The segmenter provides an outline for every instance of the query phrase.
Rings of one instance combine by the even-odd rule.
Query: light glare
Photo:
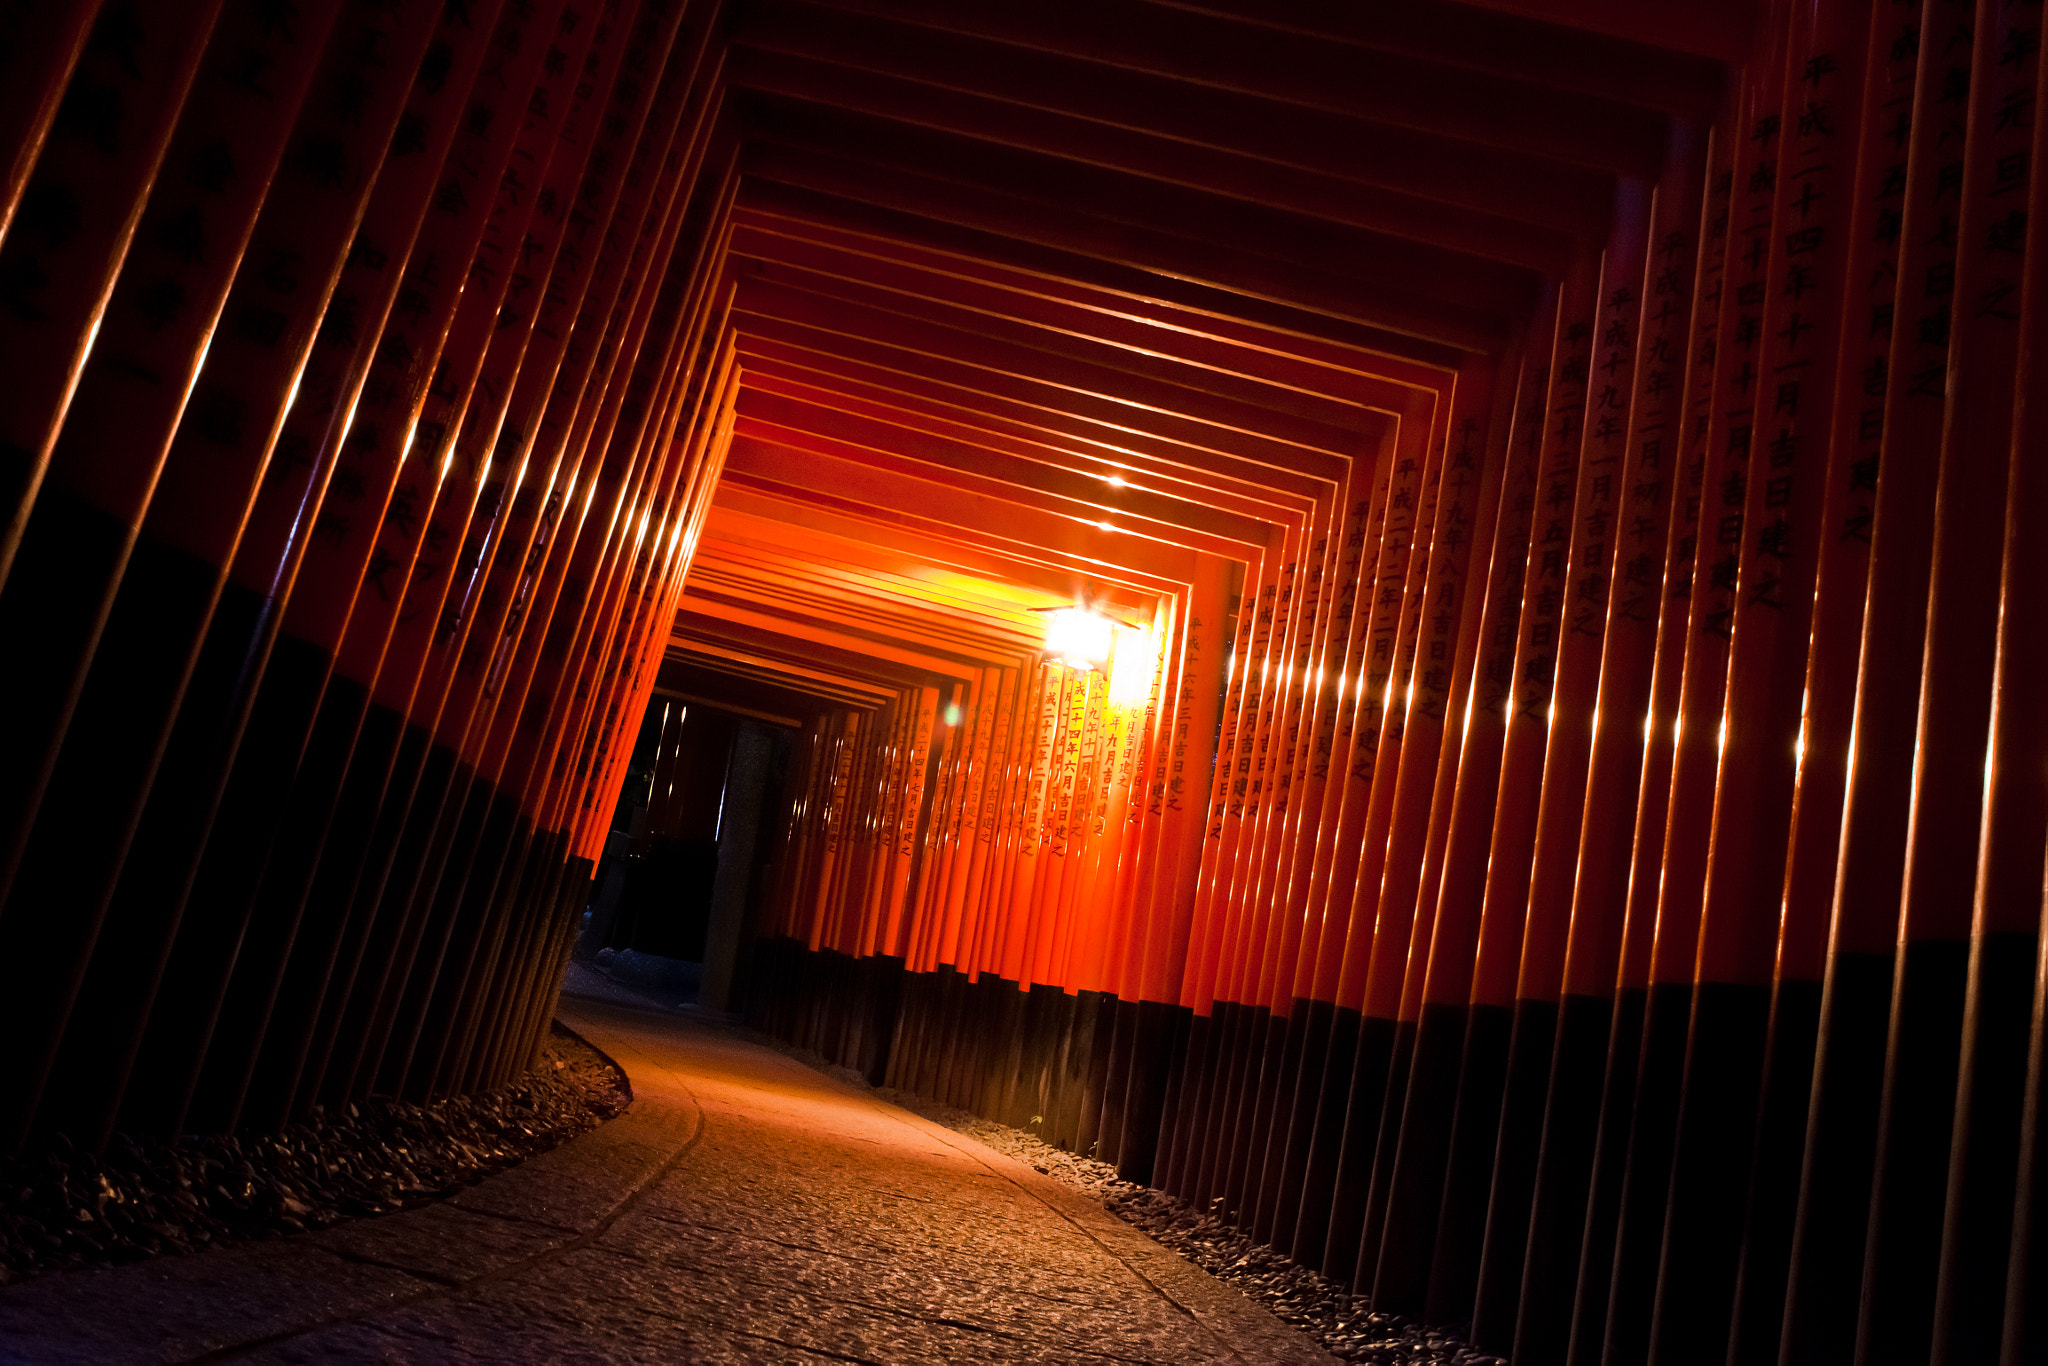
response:
[[[1149,699],[1159,660],[1159,645],[1157,633],[1149,628],[1118,627],[1115,631],[1114,654],[1107,697],[1110,706],[1126,708],[1142,706]]]
[[[1108,663],[1113,649],[1114,625],[1108,619],[1079,608],[1063,608],[1052,613],[1048,622],[1045,652],[1071,668],[1082,669],[1101,669]]]

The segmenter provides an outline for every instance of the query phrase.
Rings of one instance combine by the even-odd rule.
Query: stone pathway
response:
[[[0,1363],[340,1362],[1247,1362],[1332,1362],[1312,1343],[1068,1187],[978,1143],[703,1023],[590,1001],[564,1001],[563,1019],[627,1070],[637,1098],[623,1117],[438,1205],[278,1242],[48,1278],[0,1291]]]

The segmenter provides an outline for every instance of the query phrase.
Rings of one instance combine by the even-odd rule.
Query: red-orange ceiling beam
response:
[[[1163,481],[1222,500],[1217,505],[1254,513],[1260,507],[1289,506],[1314,498],[1330,480],[1236,457],[1053,407],[1061,396],[1003,376],[986,376],[960,366],[950,379],[925,376],[905,367],[923,359],[907,352],[881,358],[900,362],[891,367],[794,342],[766,338],[758,330],[742,334],[736,342],[750,374],[786,377],[795,383],[865,396],[971,430],[987,430],[1020,441],[1050,444],[1097,462],[1101,473]]]
[[[1043,634],[1016,630],[1002,633],[962,631],[950,617],[897,600],[895,611],[882,610],[890,604],[866,591],[867,585],[846,585],[848,592],[782,591],[799,568],[794,560],[790,572],[779,585],[774,576],[755,574],[738,583],[726,583],[713,571],[701,585],[693,579],[680,605],[683,612],[711,618],[727,617],[762,629],[775,622],[774,631],[809,642],[872,654],[916,667],[929,667],[926,659],[946,659],[952,665],[991,666],[1042,646]]]
[[[790,615],[832,616],[888,636],[928,629],[938,638],[957,640],[965,652],[979,654],[993,648],[1006,654],[1036,647],[1043,640],[1044,620],[1034,608],[1062,606],[1065,600],[1033,594],[1034,604],[1013,593],[1005,601],[988,596],[971,597],[875,568],[814,558],[801,545],[736,544],[707,532],[691,571],[688,592],[694,596],[750,599],[759,606]]]
[[[1036,609],[1064,604],[1068,593],[933,569],[880,540],[853,542],[828,538],[788,523],[774,523],[717,505],[707,519],[697,563],[735,576],[756,572],[775,574],[792,561],[803,565],[803,573],[861,586],[867,591],[912,599],[939,611],[955,611],[978,620],[1001,618],[1008,625],[1037,621]]]
[[[1231,150],[1173,140],[1151,133],[956,96],[941,118],[876,125],[906,144],[916,141],[910,127],[934,127],[993,145],[1068,159],[1078,164],[1171,187],[1262,205],[1368,232],[1436,244],[1490,263],[1542,270],[1562,269],[1572,242],[1570,228],[1549,222],[1527,223],[1514,214],[1460,205]],[[794,143],[830,150],[845,145],[815,107],[767,90],[748,105],[750,124]]]
[[[1365,52],[1387,52],[1565,90],[1580,91],[1707,121],[1717,112],[1725,81],[1723,61],[1738,60],[1747,53],[1724,51],[1733,34],[1687,40],[1674,50],[1605,28],[1592,32],[1553,21],[1554,6],[1535,16],[1498,12],[1485,0],[1404,0],[1399,4],[1363,6],[1351,0],[1142,0],[1160,13],[1202,13],[1251,28],[1266,28],[1312,42],[1336,41]],[[1731,8],[1725,0],[1709,5],[1664,6],[1666,21]],[[1621,5],[1640,13],[1653,7],[1620,0]]]
[[[931,356],[949,356],[992,372],[1052,385],[1081,402],[1109,403],[1129,423],[1153,414],[1182,425],[1191,446],[1258,454],[1262,462],[1330,478],[1330,459],[1347,459],[1393,415],[1413,410],[1416,390],[1387,395],[1402,405],[1324,410],[1343,423],[1323,422],[1248,402],[1243,394],[1222,394],[1131,371],[1163,368],[1139,358],[1129,371],[1115,365],[1126,355],[1041,331],[1009,337],[1011,330],[931,309],[921,313],[889,312],[745,278],[735,300],[736,326],[751,331],[757,317],[787,322],[845,337],[851,349],[863,344],[893,346]]]
[[[786,619],[684,595],[671,638],[733,644],[749,654],[755,663],[779,662],[796,668],[826,670],[846,677],[903,686],[971,677],[981,661],[962,659],[845,634],[821,622]]]
[[[1277,509],[1298,510],[1301,498],[1256,485],[1210,475],[1192,479],[1187,471],[1141,470],[1126,462],[1106,466],[1105,452],[1042,430],[1026,434],[986,419],[976,426],[970,414],[949,413],[914,393],[889,391],[819,371],[810,371],[772,361],[749,368],[747,393],[786,396],[885,421],[909,430],[1002,456],[1047,464],[1095,480],[1101,497],[1122,498],[1127,492],[1150,494],[1240,518],[1270,521]]]
[[[830,7],[859,16],[855,21],[896,38],[910,24],[1103,66],[1106,81],[1137,74],[1202,90],[1226,91],[1638,176],[1654,176],[1662,168],[1667,122],[1650,109],[1594,94],[1560,89],[1538,77],[1475,71],[1454,62],[1319,43],[1186,10],[1171,12],[1133,0],[1037,0],[1029,6],[966,7],[939,0],[826,0]]]
[[[1188,279],[1226,292],[1361,322],[1425,342],[1466,351],[1491,351],[1502,342],[1507,315],[1446,303],[1420,292],[1360,279],[1290,257],[1284,245],[1264,244],[1259,252],[1192,238],[1154,225],[1143,195],[1131,194],[1121,212],[1093,213],[1077,210],[1074,187],[1042,182],[1032,194],[969,183],[964,177],[983,156],[965,145],[946,175],[822,154],[791,146],[754,142],[747,147],[747,177],[823,191],[853,201],[903,211],[1157,274]]]
[[[960,304],[1229,374],[1307,393],[1355,397],[1350,386],[1359,378],[1387,385],[1438,389],[1449,379],[1446,367],[1422,365],[1384,352],[1336,346],[1322,340],[1199,313],[1065,279],[1046,276],[773,211],[754,203],[736,206],[730,255],[780,261],[912,293],[931,290]]]
[[[933,129],[952,129],[1019,148],[1032,147],[1038,125],[1148,132],[1160,140],[1231,153],[1473,211],[1536,222],[1580,237],[1604,226],[1615,169],[1642,176],[1656,165],[1598,170],[1570,161],[1489,146],[1452,135],[1332,114],[1309,108],[942,35],[933,31],[829,21],[821,10],[782,18],[757,12],[742,27],[724,74],[735,85]]]
[[[934,478],[919,465],[950,472],[949,483],[999,496],[1003,486],[1033,490],[1045,498],[1044,506],[1086,519],[1112,521],[1117,527],[1223,554],[1242,554],[1240,547],[1262,548],[1269,542],[1270,525],[1211,509],[1194,500],[1171,498],[1137,488],[1113,489],[1101,480],[877,421],[870,417],[788,396],[747,389],[739,396],[740,432],[772,437],[779,431],[814,432],[834,453],[857,453],[862,446],[878,453],[877,466]]]
[[[1122,399],[1115,377],[1086,366],[1059,364],[995,342],[981,340],[972,333],[798,299],[764,290],[742,290],[736,302],[742,356],[760,337],[857,359],[1026,402],[1038,407],[1088,418],[1107,428],[1164,437],[1186,452],[1176,463],[1193,466],[1208,452],[1333,482],[1341,475],[1341,459],[1366,445],[1354,434],[1349,444],[1336,432],[1318,434],[1331,444],[1318,447],[1275,439],[1252,426],[1248,414],[1217,404],[1210,410],[1221,422],[1186,417],[1171,408]]]
[[[1192,579],[1193,552],[1144,536],[1102,530],[1086,519],[1058,515],[999,498],[958,490],[940,482],[890,473],[860,461],[791,448],[744,433],[735,435],[726,466],[727,477],[804,489],[894,512],[912,523],[968,530],[982,544],[1016,546],[1020,553],[1058,553],[1095,566],[1105,575],[1132,574],[1160,583],[1183,583]]]
[[[1456,368],[1465,349],[1428,341],[1384,327],[1374,320],[1337,314],[1323,308],[1244,294],[1197,279],[1103,258],[1063,246],[802,185],[756,179],[743,183],[735,208],[772,213],[925,250],[957,259],[1079,284],[1131,301],[1139,308],[1185,313],[1205,320],[1224,337],[1240,329],[1279,332],[1444,369]]]
[[[881,541],[936,571],[997,578],[1030,589],[1071,599],[1085,583],[1111,598],[1119,608],[1139,617],[1147,614],[1161,592],[1173,592],[1174,585],[1161,583],[1148,587],[1097,578],[1035,558],[1018,558],[953,538],[937,536],[870,514],[821,505],[797,493],[781,492],[734,482],[720,485],[713,518],[745,518],[757,527],[788,527],[794,534],[834,538],[835,544],[853,541]]]
[[[843,261],[804,264],[735,251],[734,270],[742,279],[777,285],[877,311],[903,314],[1133,377],[1143,384],[1164,384],[1214,400],[1225,400],[1274,415],[1274,419],[1351,432],[1368,411],[1401,412],[1416,391],[1366,375],[1353,376],[1342,392],[1272,384],[1260,376],[1235,373],[1218,366],[1188,363],[1170,350],[1173,337],[1141,334],[1130,341],[1154,343],[1139,346],[1086,327],[1095,318],[1061,314],[1051,300],[1030,301],[1019,295],[979,290],[906,270],[894,276],[883,266],[856,275],[860,263]],[[1263,419],[1260,427],[1271,435],[1273,419]],[[1191,415],[1198,410],[1161,402]],[[1305,444],[1329,445],[1312,437]]]
[[[900,457],[821,433],[745,417],[736,429],[741,438],[774,444],[803,458],[834,457],[881,475],[925,482],[949,495],[963,495],[977,500],[986,520],[968,525],[990,530],[1027,513],[1047,515],[1119,540],[1187,547],[1238,558],[1265,547],[1264,535],[1257,540],[1199,532],[1124,510],[1113,515],[1073,498],[919,458]],[[820,471],[820,487],[829,487],[830,473]],[[1120,544],[1111,553],[1126,553]]]
[[[715,640],[672,636],[667,644],[671,657],[682,658],[699,667],[730,673],[736,677],[761,680],[782,688],[799,679],[808,691],[819,697],[869,709],[885,702],[894,694],[894,688],[736,649]]]
[[[1261,293],[1310,288],[1346,299],[1386,327],[1413,310],[1445,312],[1445,320],[1401,324],[1399,330],[1424,337],[1450,326],[1499,330],[1496,321],[1527,309],[1538,271],[1444,244],[1457,231],[1447,227],[1397,234],[1352,226],[1331,215],[1275,207],[1264,199],[1225,195],[1095,166],[1066,155],[978,140],[952,128],[924,129],[834,115],[806,128],[768,127],[768,116],[758,117],[746,160],[748,172],[833,189],[849,197],[908,207],[937,217],[974,213],[1016,235],[1044,234],[1043,216],[1089,230],[1089,242],[1117,241],[1115,260],[1139,248],[1177,272],[1243,289],[1242,280],[1267,281]]]

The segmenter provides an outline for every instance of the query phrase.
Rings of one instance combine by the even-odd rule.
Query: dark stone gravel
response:
[[[0,1161],[0,1286],[40,1274],[281,1236],[432,1202],[595,1127],[623,1110],[632,1097],[623,1075],[601,1054],[557,1025],[534,1071],[495,1092],[417,1105],[377,1098],[268,1134],[186,1136],[176,1142],[115,1136],[102,1154],[82,1152],[61,1139],[40,1153]]]
[[[1038,1171],[1095,1196],[1110,1211],[1236,1289],[1340,1359],[1382,1366],[1508,1366],[1504,1359],[1474,1350],[1454,1335],[1396,1315],[1371,1312],[1367,1297],[1352,1294],[1234,1227],[1166,1193],[1119,1179],[1113,1165],[1058,1148],[1029,1133],[892,1088],[879,1088],[875,1095],[1031,1165]],[[844,1080],[860,1084],[858,1074],[811,1059],[805,1059]]]

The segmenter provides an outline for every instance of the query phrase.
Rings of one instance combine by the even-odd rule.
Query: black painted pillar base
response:
[[[1781,1359],[1820,1366],[1845,1366],[1853,1360],[1885,1058],[1885,1039],[1893,989],[1894,957],[1888,954],[1834,954],[1824,986],[1815,1076],[1788,1286]]]
[[[1121,1140],[1117,1162],[1119,1177],[1141,1184],[1149,1184],[1154,1170],[1170,1068],[1177,1043],[1185,1037],[1192,1011],[1188,1008],[1147,1001],[1139,1003],[1137,1008]]]
[[[1598,1130],[1601,1101],[1614,1017],[1614,1003],[1606,997],[1568,995],[1559,1003],[1551,1072],[1545,1101],[1540,1151],[1530,1206],[1527,1251],[1522,1273],[1514,1338],[1514,1359],[1529,1366],[1561,1366],[1567,1355]]]
[[[1472,1322],[1484,1238],[1486,1212],[1512,1033],[1512,1011],[1504,1006],[1478,1005],[1469,1007],[1436,1238],[1425,1305],[1425,1320],[1465,1332]]]
[[[1616,1235],[1603,1350],[1607,1363],[1648,1360],[1656,1289],[1682,1089],[1692,996],[1691,983],[1658,983],[1649,989]]]
[[[1760,1114],[1758,1120],[1728,1352],[1729,1366],[1776,1366],[1811,1091],[1821,992],[1819,981],[1780,980],[1775,987]]]
[[[1425,1004],[1419,1016],[1393,1171],[1389,1185],[1380,1254],[1371,1287],[1372,1303],[1377,1310],[1416,1318],[1424,1313],[1443,1196],[1469,1008],[1461,1005]]]
[[[1290,1251],[1294,1259],[1306,1267],[1322,1268],[1329,1242],[1331,1203],[1343,1141],[1343,1128],[1353,1071],[1358,1057],[1362,1016],[1357,1010],[1333,1007],[1323,1065],[1319,1074],[1304,1073],[1300,1086],[1309,1090],[1314,1119],[1308,1129],[1295,1234]]]
[[[1521,999],[1514,1006],[1510,1048],[1494,1159],[1486,1228],[1474,1312],[1472,1342],[1481,1349],[1506,1354],[1513,1345],[1543,1125],[1544,1105],[1556,1040],[1558,1005],[1548,1001]]]
[[[1272,1195],[1273,1212],[1268,1241],[1278,1249],[1294,1248],[1303,1222],[1302,1197],[1324,1074],[1329,1055],[1336,1009],[1333,1003],[1311,1000],[1296,1000],[1290,1017],[1298,1022],[1301,1033],[1300,1057],[1283,1087],[1282,1104],[1275,1117],[1275,1125],[1284,1126],[1284,1144],[1278,1156],[1278,1173]]]

